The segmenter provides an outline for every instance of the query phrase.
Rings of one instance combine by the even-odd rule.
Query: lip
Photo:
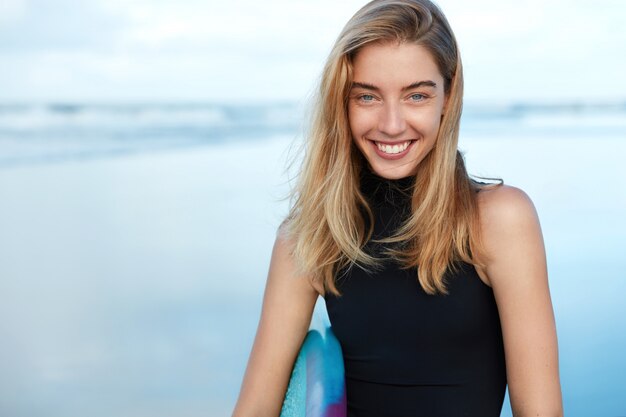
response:
[[[388,154],[380,150],[376,144],[377,142],[388,145],[393,145],[403,143],[407,140],[392,142],[379,141],[369,140],[373,148],[379,157],[388,160],[395,160],[400,159],[409,153],[409,152],[417,141],[418,140],[412,140],[405,150],[399,153],[395,154]]]

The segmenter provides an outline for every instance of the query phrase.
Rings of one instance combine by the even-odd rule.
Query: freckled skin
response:
[[[357,54],[353,63],[353,82],[375,87],[375,89],[358,85],[354,85],[350,93],[348,109],[349,124],[354,142],[365,157],[373,171],[380,176],[389,179],[400,179],[415,174],[418,165],[432,149],[435,143],[446,101],[444,90],[444,81],[431,54],[422,46],[410,43],[379,43],[365,46]],[[399,145],[407,140],[413,140],[405,156],[392,160],[378,154],[375,141]],[[422,85],[417,87],[406,88],[419,81],[433,81],[437,86]]]

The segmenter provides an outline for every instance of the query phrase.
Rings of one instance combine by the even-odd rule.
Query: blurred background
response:
[[[286,165],[302,138],[307,110],[326,55],[344,24],[365,1],[295,0],[242,1],[86,0],[0,0],[0,416],[32,416],[229,416],[235,403],[256,329],[275,230],[288,209],[289,172]],[[619,0],[581,1],[439,0],[460,42],[465,70],[466,97],[460,144],[471,174],[499,178],[526,191],[536,205],[543,229],[558,332],[565,411],[568,416],[625,416],[626,330],[624,251],[626,244],[626,57],[626,3]],[[512,415],[506,398],[502,416]]]

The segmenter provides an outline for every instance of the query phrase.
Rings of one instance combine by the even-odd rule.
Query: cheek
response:
[[[367,119],[364,115],[364,112],[357,109],[351,108],[349,106],[348,113],[348,117],[349,127],[351,132],[354,139],[356,139],[363,134],[366,129],[365,123]]]
[[[434,111],[422,112],[415,114],[412,118],[412,125],[419,131],[424,135],[429,136],[427,135],[436,134],[438,131],[441,119],[440,111],[432,110]]]
[[[364,135],[365,131],[359,112],[348,112],[348,122],[350,131],[351,139],[352,144],[358,149],[361,154],[366,155],[366,143],[361,139]]]

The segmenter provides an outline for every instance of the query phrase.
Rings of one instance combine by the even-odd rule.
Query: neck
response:
[[[410,176],[398,179],[389,179],[382,177],[375,173],[368,167],[364,167],[361,171],[360,180],[361,182],[360,187],[365,196],[373,202],[393,202],[397,204],[404,204],[410,202],[415,182],[415,176]]]

